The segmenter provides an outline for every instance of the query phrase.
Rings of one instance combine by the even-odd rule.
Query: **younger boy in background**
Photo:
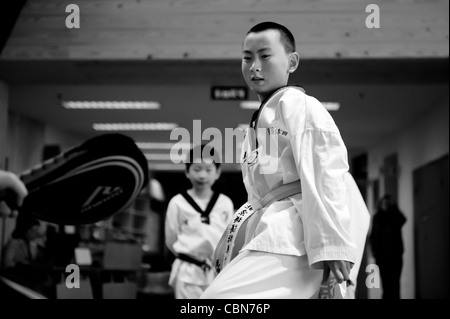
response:
[[[176,258],[173,264],[169,282],[174,289],[175,299],[195,299],[199,297],[212,281],[215,275],[212,265],[212,260],[215,248],[234,212],[233,203],[229,197],[212,190],[212,187],[221,175],[220,161],[214,149],[203,145],[191,149],[186,165],[186,176],[192,184],[191,188],[173,197],[169,202],[166,215],[165,226],[165,240],[167,246]]]

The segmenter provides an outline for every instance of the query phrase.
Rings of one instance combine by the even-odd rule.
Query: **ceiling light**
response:
[[[67,109],[126,109],[130,110],[133,109],[137,110],[148,109],[160,109],[160,103],[151,101],[62,101],[62,106]]]
[[[340,104],[337,102],[322,102],[322,104],[325,108],[326,109],[330,111],[336,111],[340,109]]]
[[[141,149],[172,149],[176,144],[178,148],[185,149],[189,149],[193,146],[192,145],[191,143],[169,143],[151,142],[136,142],[136,145]]]
[[[144,155],[149,162],[152,161],[165,161],[171,163],[181,163],[185,161],[188,155],[184,152],[181,153],[183,154],[169,152],[167,153],[144,153]]]
[[[240,107],[244,109],[252,109],[256,110],[260,108],[261,102],[259,101],[244,101],[240,103]],[[339,110],[340,106],[341,105],[337,102],[321,102],[327,110],[331,111],[335,111]]]
[[[180,154],[182,155],[177,154],[165,153],[145,153],[144,155],[148,161],[169,161],[173,163],[177,162],[182,162],[185,160],[186,156],[185,154]]]
[[[170,130],[174,129],[179,126],[174,123],[93,123],[93,129],[99,131],[144,131],[165,130]]]
[[[177,170],[175,171],[185,170],[185,165],[184,163],[180,164],[164,163],[149,163],[148,165],[150,170],[157,171],[172,171]]]
[[[259,101],[243,101],[240,103],[240,107],[244,109],[259,109],[261,102]]]

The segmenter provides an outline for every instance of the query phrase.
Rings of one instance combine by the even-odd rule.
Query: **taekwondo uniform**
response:
[[[169,283],[174,289],[176,299],[197,299],[213,279],[215,275],[212,265],[212,259],[215,248],[234,212],[233,204],[230,198],[223,194],[215,193],[209,202],[197,198],[193,199],[185,192],[172,197],[168,205],[165,223],[165,238],[167,247],[175,254],[176,258],[173,264],[169,280]]]
[[[244,183],[248,194],[248,201],[233,217],[233,222],[249,216],[239,231],[239,223],[230,224],[216,250],[215,267],[220,273],[201,298],[317,298],[322,277],[324,260],[344,260],[354,263],[360,261],[365,239],[357,245],[353,231],[352,216],[347,204],[348,194],[348,170],[347,151],[338,129],[329,113],[318,100],[305,94],[300,87],[285,86],[279,89],[263,102],[255,120],[247,131],[241,154],[241,164]],[[362,231],[367,233],[369,214],[363,202],[364,221]],[[270,196],[279,189],[290,185],[287,192]],[[351,192],[360,197],[359,190],[352,185]],[[245,215],[253,208],[252,214]]]

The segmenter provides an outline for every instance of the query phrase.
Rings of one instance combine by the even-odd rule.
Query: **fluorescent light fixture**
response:
[[[259,101],[244,101],[240,103],[240,107],[244,109],[251,109],[256,110],[260,108],[261,102]],[[339,110],[340,106],[341,105],[337,102],[321,102],[327,110],[331,111],[335,111]]]
[[[172,157],[170,153],[146,153],[144,155],[148,161],[171,161],[173,160],[178,162],[178,161],[182,162],[185,158],[187,156],[183,155],[177,155],[173,154]]]
[[[146,153],[148,154],[144,154],[147,160],[167,161],[171,160],[170,159],[170,155],[169,153],[165,153],[161,154],[155,153],[150,154]]]
[[[243,101],[240,103],[240,107],[244,109],[259,109],[261,102],[259,101]]]
[[[151,142],[136,142],[136,145],[141,149],[148,149],[146,150],[153,149],[165,149],[169,150],[172,149],[177,144],[177,148],[188,149],[192,148],[192,143],[171,143]]]
[[[149,169],[156,171],[181,171],[185,170],[185,164],[183,163],[178,164],[168,163],[148,163]]]
[[[166,123],[161,122],[161,123],[93,123],[93,129],[97,131],[141,131],[170,130],[174,129],[179,126],[175,123]]]
[[[327,110],[332,111],[336,111],[340,109],[340,103],[336,102],[322,102],[322,104]]]
[[[152,101],[62,101],[62,106],[67,109],[125,109],[129,110],[158,109],[160,108],[160,103]]]

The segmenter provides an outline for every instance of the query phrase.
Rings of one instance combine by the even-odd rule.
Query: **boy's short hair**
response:
[[[293,35],[290,31],[289,29],[282,25],[274,22],[262,22],[252,27],[247,33],[247,35],[250,33],[254,32],[255,33],[264,31],[269,30],[275,30],[279,31],[280,35],[280,40],[283,45],[284,45],[286,52],[291,53],[296,51],[295,39]]]
[[[218,152],[212,147],[206,144],[201,144],[203,145],[198,145],[190,149],[188,156],[185,162],[186,167],[186,171],[189,171],[190,166],[194,163],[199,163],[199,161],[194,161],[199,158],[204,161],[205,159],[209,162],[212,161],[215,165],[217,170],[218,168],[219,170],[221,161]]]

